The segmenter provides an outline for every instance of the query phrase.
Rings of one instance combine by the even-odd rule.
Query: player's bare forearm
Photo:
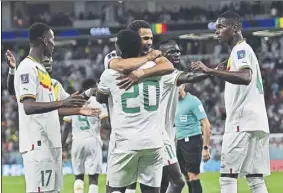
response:
[[[142,78],[150,77],[155,76],[160,76],[172,73],[175,70],[173,64],[166,58],[162,56],[162,57],[157,58],[155,61],[156,65],[153,67],[147,69],[143,69],[144,74],[143,74]]]
[[[58,111],[59,116],[63,116],[76,115],[80,115],[80,109],[82,108],[59,108]]]
[[[210,77],[210,75],[202,73],[196,73],[190,72],[186,74],[182,74],[178,77],[177,81],[177,85],[180,85],[186,83],[194,83],[202,81],[209,77]]]
[[[149,61],[147,57],[145,56],[141,56],[143,57],[133,58],[129,58],[125,59],[119,58],[112,59],[109,64],[109,67],[112,69],[122,73],[129,73],[137,69],[144,64]]]
[[[201,120],[202,131],[203,135],[203,146],[209,146],[211,133],[210,130],[211,127],[210,124],[209,120],[206,118],[205,118]]]
[[[7,79],[7,88],[10,95],[15,96],[14,82],[14,78],[15,76],[9,73]]]
[[[26,98],[22,101],[25,112],[27,115],[38,114],[40,114],[50,112],[57,109],[61,108],[63,105],[62,101],[48,102],[36,102],[35,99],[31,98]]]
[[[110,96],[102,93],[97,89],[96,95],[96,99],[99,103],[103,103],[107,104],[108,102],[108,96]]]
[[[82,93],[81,96],[86,100],[90,100],[88,99],[92,96],[96,96],[97,89],[95,88],[91,88],[87,90]]]
[[[66,140],[67,139],[68,135],[72,128],[72,123],[70,122],[64,121],[62,132],[62,147],[64,148]]]
[[[224,80],[233,84],[242,85],[247,85],[250,83],[252,76],[252,72],[251,70],[246,68],[247,69],[241,69],[238,71],[225,71],[221,70],[211,69],[207,72],[207,74],[212,75],[219,78]]]

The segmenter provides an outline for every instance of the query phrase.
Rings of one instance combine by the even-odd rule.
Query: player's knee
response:
[[[83,193],[84,191],[84,182],[82,180],[78,179],[76,181],[75,179],[74,186],[74,193]]]
[[[236,178],[228,177],[220,177],[219,180],[220,186],[223,186],[233,184],[237,184],[237,179]]]
[[[253,193],[255,192],[260,193],[267,193],[267,190],[264,179],[263,177],[247,177],[247,181],[250,188]]]
[[[200,174],[198,173],[199,174],[188,172],[188,176],[190,181],[196,180],[200,179]]]

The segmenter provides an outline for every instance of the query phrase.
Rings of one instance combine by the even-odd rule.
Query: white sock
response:
[[[237,193],[237,179],[228,177],[220,177],[219,181],[220,183],[220,185],[221,193]]]
[[[84,193],[84,181],[83,181],[79,179],[77,180],[75,180],[74,185],[74,193]]]
[[[251,178],[247,178],[247,181],[249,186],[252,193],[268,193],[264,179],[261,177],[249,177]]]
[[[88,193],[98,193],[99,187],[98,186],[94,184],[91,184],[89,185],[89,189]]]
[[[135,193],[136,190],[134,189],[126,189],[125,193]]]

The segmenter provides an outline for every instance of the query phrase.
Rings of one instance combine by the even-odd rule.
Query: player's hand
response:
[[[149,52],[146,56],[149,61],[153,61],[157,58],[162,55],[162,52],[158,50],[153,50]]]
[[[79,113],[80,115],[89,116],[93,116],[91,117],[99,115],[101,113],[101,109],[99,108],[90,108],[86,106],[84,106],[80,108]]]
[[[214,69],[219,70],[226,70],[227,66],[228,65],[226,65],[228,61],[227,60],[222,62]]]
[[[16,67],[16,60],[12,53],[8,50],[7,50],[5,54],[5,56],[7,63],[8,64],[10,68],[15,69]]]
[[[210,154],[209,149],[205,150],[204,148],[202,151],[202,159],[205,163],[206,162],[210,159]]]
[[[63,102],[62,105],[63,108],[70,108],[77,107],[81,107],[85,105],[86,101],[82,96],[77,93],[79,93],[78,91],[74,93],[66,99],[61,102]]]
[[[212,70],[210,68],[205,65],[200,61],[196,61],[198,62],[192,62],[191,66],[190,66],[193,71],[200,71],[204,73],[208,73]]]
[[[130,89],[132,85],[137,84],[139,82],[139,78],[137,74],[136,75],[135,71],[134,71],[128,75],[125,75],[117,78],[117,80],[119,80],[121,81],[117,83],[117,85],[120,89],[124,89],[126,90]]]

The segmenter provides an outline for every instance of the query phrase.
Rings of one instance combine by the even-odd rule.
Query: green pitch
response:
[[[25,182],[23,176],[16,177],[12,177],[2,177],[2,193],[25,193]],[[219,173],[205,173],[201,175],[201,180],[203,188],[203,193],[219,193],[219,185],[218,181]],[[276,172],[271,175],[265,178],[269,193],[283,193],[283,172]],[[73,193],[73,187],[74,177],[71,175],[66,175],[64,178],[64,190],[61,191],[61,193]],[[250,193],[248,186],[244,179],[240,179],[238,183],[238,193]],[[105,189],[106,179],[105,175],[101,175],[99,181],[99,193],[105,193]],[[87,193],[88,189],[87,183],[89,183],[86,176],[85,191]],[[187,187],[183,188],[183,193],[187,193]],[[140,193],[139,187],[136,193]]]

